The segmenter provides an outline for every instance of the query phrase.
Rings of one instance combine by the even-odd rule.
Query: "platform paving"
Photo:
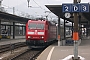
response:
[[[63,60],[66,57],[70,55],[73,55],[74,54],[74,47],[73,46],[58,46],[57,43],[54,44],[48,47],[38,57],[36,60]],[[78,55],[85,58],[85,60],[90,60],[90,39],[84,39],[81,41],[81,44],[78,46]],[[53,50],[52,50],[53,49]],[[52,51],[52,52],[51,52]]]

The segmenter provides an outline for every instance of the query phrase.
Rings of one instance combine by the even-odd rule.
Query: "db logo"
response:
[[[35,34],[37,34],[37,30],[35,30]]]

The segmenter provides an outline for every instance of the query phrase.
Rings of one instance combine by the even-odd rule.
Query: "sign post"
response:
[[[74,47],[74,55],[73,60],[79,60],[78,55],[78,42],[79,38],[79,34],[78,30],[79,32],[78,27],[78,13],[81,12],[89,12],[89,4],[87,3],[80,3],[81,0],[73,0],[73,4],[62,4],[63,10],[62,10],[65,14],[66,19],[67,18],[71,17],[70,16],[69,12],[74,14],[74,29],[73,33]],[[78,3],[79,3],[79,4],[78,5]]]
[[[78,36],[79,38],[78,33],[78,18],[77,13],[74,13],[74,30],[73,34],[74,46],[74,60],[78,60],[78,41],[79,40]],[[75,5],[73,11],[75,10],[76,12],[76,10],[79,11],[79,10]],[[78,3],[77,2],[77,0],[74,0],[74,4]]]

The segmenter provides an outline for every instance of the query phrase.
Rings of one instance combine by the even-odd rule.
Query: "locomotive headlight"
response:
[[[40,38],[45,38],[43,36]]]
[[[31,36],[28,36],[28,38],[31,38]]]

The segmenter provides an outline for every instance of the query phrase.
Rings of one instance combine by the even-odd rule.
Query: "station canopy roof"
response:
[[[0,10],[0,19],[4,19],[1,21],[7,21],[16,22],[25,23],[30,19],[22,17],[11,14],[5,12],[1,12]]]
[[[65,13],[62,12],[62,5],[45,5],[50,11],[59,17],[63,19],[73,22],[74,20],[73,20],[73,17],[70,18],[66,18],[64,16]],[[89,11],[89,13],[79,13],[81,17],[81,24],[86,25],[90,21],[90,11]],[[73,16],[73,13],[70,14]],[[89,9],[90,10],[90,9]]]

